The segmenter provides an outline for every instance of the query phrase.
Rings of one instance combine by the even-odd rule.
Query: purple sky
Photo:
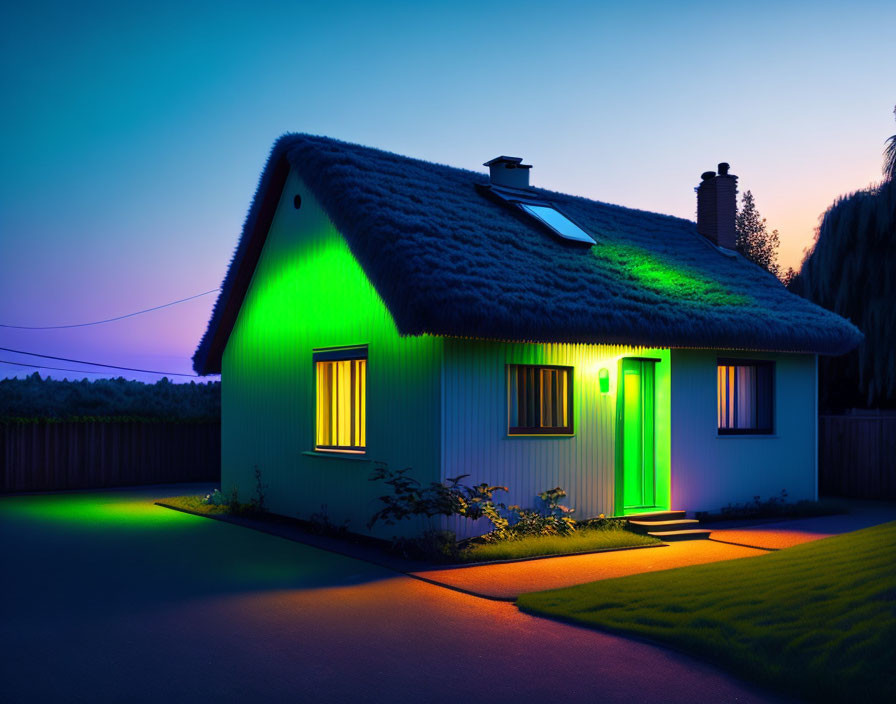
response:
[[[535,185],[693,219],[699,173],[727,160],[772,227],[782,231],[781,263],[796,267],[822,213],[835,197],[879,179],[883,142],[896,131],[892,114],[896,3],[614,3],[454,3],[267,3],[227,4],[29,3],[5,10],[0,27],[0,81],[5,107],[0,113],[0,324],[43,325],[77,323],[117,316],[215,288],[220,284],[271,142],[284,131],[308,131],[472,169],[498,153],[516,154],[533,163]],[[0,328],[0,346],[133,367],[189,373],[191,355],[205,328],[214,295],[124,321],[74,330],[30,331]],[[0,363],[0,377],[28,373],[29,369]],[[31,358],[2,351],[0,360],[28,362]]]

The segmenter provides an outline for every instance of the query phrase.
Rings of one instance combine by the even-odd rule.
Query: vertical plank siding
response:
[[[749,502],[757,495],[764,500],[778,496],[786,489],[790,500],[814,500],[816,496],[815,446],[817,413],[815,407],[816,372],[814,355],[714,350],[672,350],[672,507],[695,511],[717,512],[729,504]],[[774,362],[774,431],[770,434],[744,435],[719,435],[718,430],[718,381],[717,364],[719,358],[740,358]]]
[[[896,500],[896,415],[820,415],[819,420],[819,490],[821,494],[867,499]]]
[[[389,487],[368,480],[377,460],[395,469],[409,468],[423,485],[439,479],[439,402],[442,340],[431,336],[401,337],[385,305],[316,199],[294,172],[289,175],[263,250],[222,359],[222,491],[236,487],[241,497],[251,498],[255,491],[254,468],[260,471],[269,508],[276,513],[303,518],[324,511],[337,525],[348,519],[349,530],[367,533],[366,522],[380,506],[377,500]],[[313,357],[315,349],[367,345],[366,453],[357,455],[315,452],[316,378]],[[385,537],[412,530],[410,525],[400,528],[380,526],[373,534]],[[301,194],[301,209],[294,208],[294,195]]]
[[[154,422],[0,422],[0,492],[39,491],[97,488],[128,485],[204,481],[218,481],[220,474],[220,424],[216,422],[179,423]]]
[[[573,507],[577,518],[614,514],[617,363],[624,356],[658,357],[657,382],[657,427],[669,428],[669,351],[626,347],[571,344],[503,343],[461,339],[445,340],[442,400],[442,479],[468,473],[467,484],[505,485],[511,491],[496,498],[510,505],[534,507],[538,493],[560,485],[568,494],[567,504]],[[508,398],[506,364],[541,364],[573,367],[573,402],[574,436],[508,436]],[[487,521],[474,526],[462,518],[444,522],[461,537],[487,531]],[[669,472],[668,432],[657,438],[657,471]],[[600,368],[608,369],[611,383],[609,394],[600,394],[598,376]]]

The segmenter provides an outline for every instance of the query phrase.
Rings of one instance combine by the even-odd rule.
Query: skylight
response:
[[[583,230],[553,207],[520,202],[519,204],[522,209],[548,227],[558,235],[566,239],[591,244],[596,244],[595,240]]]

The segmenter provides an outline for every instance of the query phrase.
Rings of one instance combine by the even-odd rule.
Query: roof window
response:
[[[581,228],[552,206],[523,202],[517,202],[521,209],[542,223],[562,238],[593,245],[597,244],[595,240]]]

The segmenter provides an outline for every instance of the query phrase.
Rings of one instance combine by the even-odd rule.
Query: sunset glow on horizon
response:
[[[0,31],[0,82],[6,102],[0,118],[0,325],[45,326],[97,322],[220,287],[271,144],[284,131],[318,134],[485,173],[482,163],[499,154],[517,155],[532,164],[532,185],[612,203],[694,219],[700,174],[727,160],[742,192],[750,189],[769,228],[781,232],[780,265],[797,268],[822,213],[836,198],[880,180],[884,140],[895,132],[892,33],[896,3],[871,1],[852,4],[759,2],[736,6],[708,2],[556,3],[548,9],[540,3],[278,3],[235,6],[211,3],[146,5],[49,3],[9,8]],[[57,330],[0,329],[0,347],[144,369],[190,374],[191,356],[208,323],[215,294],[142,315],[96,326]],[[39,370],[56,378],[119,376],[154,381],[159,375],[129,373],[44,359],[49,366],[84,369],[85,373]],[[0,377],[30,375],[35,358],[2,351]]]

